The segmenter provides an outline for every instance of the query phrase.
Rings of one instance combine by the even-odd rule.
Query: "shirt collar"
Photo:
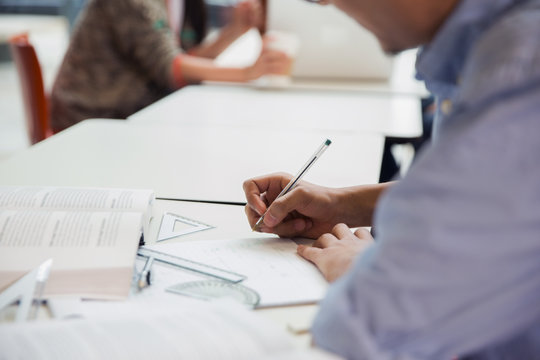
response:
[[[511,7],[527,0],[461,0],[450,16],[441,27],[432,41],[420,49],[416,64],[417,76],[418,80],[424,80],[429,91],[442,98],[452,98],[456,90],[458,81],[468,54],[476,40],[499,16]]]

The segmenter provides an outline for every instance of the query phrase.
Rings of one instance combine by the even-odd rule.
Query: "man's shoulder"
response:
[[[463,73],[460,100],[466,104],[476,104],[521,91],[534,84],[540,82],[540,0],[533,0],[517,7],[498,20],[480,37],[473,50]]]

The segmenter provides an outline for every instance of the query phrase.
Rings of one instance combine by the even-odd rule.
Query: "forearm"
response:
[[[337,190],[337,201],[339,202],[340,216],[340,222],[346,223],[350,227],[371,226],[375,209],[379,198],[382,193],[396,182],[388,182],[385,183],[369,185],[365,185],[343,188]]]
[[[239,68],[219,67],[211,60],[193,56],[184,55],[180,64],[180,72],[185,82],[190,83],[205,81],[222,81],[243,82],[249,80],[249,68]]]
[[[229,26],[225,26],[219,33],[217,39],[208,43],[203,43],[196,47],[190,50],[190,54],[195,56],[213,59],[215,58],[222,52],[233,42],[241,35],[236,31]]]

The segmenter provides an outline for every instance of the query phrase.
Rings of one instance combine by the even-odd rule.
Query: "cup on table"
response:
[[[272,87],[281,87],[288,86],[291,81],[291,74],[295,59],[298,52],[299,44],[299,39],[297,35],[290,32],[271,30],[266,33],[264,37],[266,49],[280,51],[286,54],[289,59],[289,65],[285,71],[281,74],[275,74],[267,75],[261,78],[262,85]]]

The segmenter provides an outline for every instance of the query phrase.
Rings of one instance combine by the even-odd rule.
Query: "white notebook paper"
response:
[[[271,237],[267,238],[229,239],[205,241],[196,241],[146,246],[149,248],[213,266],[247,276],[241,284],[254,290],[260,295],[260,307],[315,303],[322,299],[326,291],[328,285],[326,281],[314,265],[301,257],[296,252],[297,244],[290,239]],[[192,281],[200,276],[179,270],[176,275],[167,276],[168,286],[187,281]],[[165,285],[159,277],[159,271],[156,271],[156,282],[161,285]]]

